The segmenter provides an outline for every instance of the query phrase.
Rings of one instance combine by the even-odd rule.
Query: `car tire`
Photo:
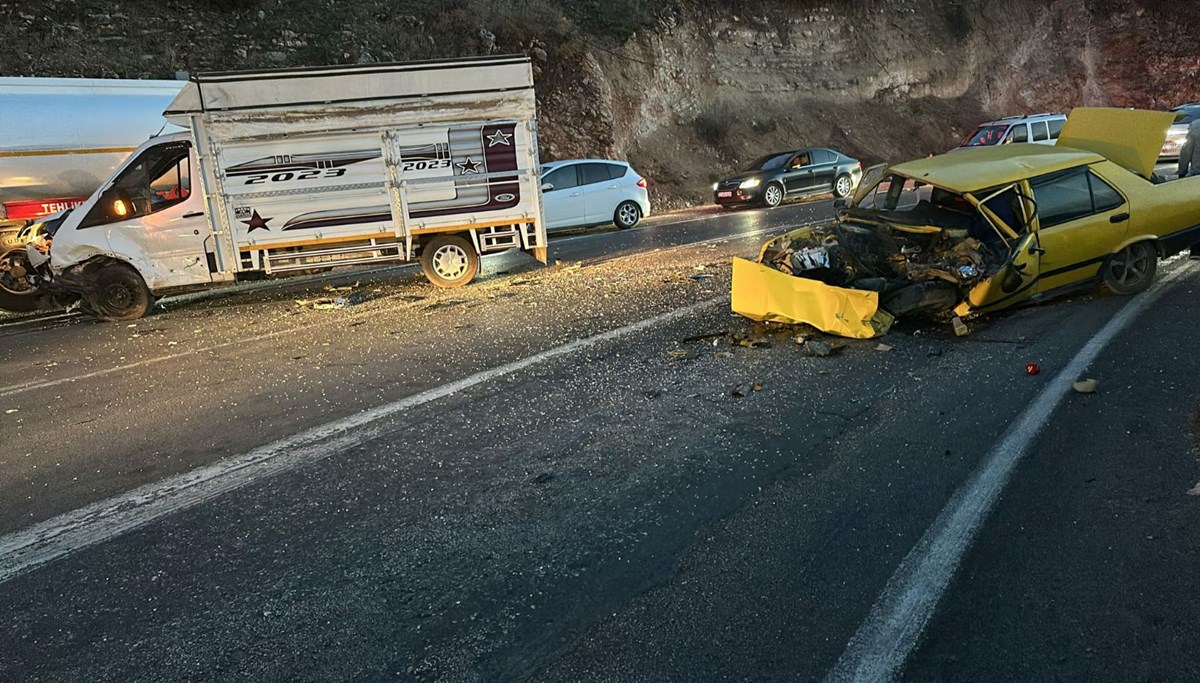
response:
[[[480,257],[470,240],[458,234],[444,234],[435,236],[422,249],[419,260],[423,273],[432,284],[440,288],[455,288],[464,286],[473,280],[480,270]]]
[[[0,269],[0,309],[17,313],[25,313],[35,311],[42,307],[40,293],[37,289],[31,288],[27,282],[11,278],[7,262],[16,260],[26,270],[33,269],[23,248],[14,248],[0,256],[0,262],[4,262],[4,267]]]
[[[1138,242],[1128,246],[1105,260],[1101,275],[1103,288],[1114,294],[1127,296],[1139,293],[1149,288],[1154,281],[1157,270],[1158,255],[1155,245],[1149,242]]]
[[[613,223],[620,229],[630,229],[636,226],[641,219],[642,211],[635,201],[625,201],[618,205],[614,213]]]
[[[779,183],[769,183],[763,192],[763,204],[768,208],[774,208],[778,206],[782,203],[784,196],[784,189]]]
[[[112,322],[124,322],[140,319],[148,313],[153,303],[154,298],[140,275],[130,267],[122,264],[110,264],[100,267],[91,278],[93,286],[86,295],[88,302],[99,317]]]
[[[835,179],[832,190],[835,198],[839,199],[843,199],[849,196],[853,189],[853,182],[851,178],[848,174],[842,174]]]

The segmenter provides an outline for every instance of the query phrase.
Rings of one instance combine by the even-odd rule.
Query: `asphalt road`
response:
[[[884,342],[850,343],[831,357],[812,357],[785,331],[762,330],[727,312],[729,258],[752,255],[767,233],[828,214],[828,203],[775,210],[659,219],[632,233],[596,232],[555,240],[557,265],[543,270],[522,258],[491,259],[479,284],[453,292],[434,291],[404,268],[180,302],[132,327],[60,319],[0,326],[0,419],[6,433],[0,477],[0,680],[818,680],[870,648],[857,649],[898,582],[955,505],[997,458],[1011,458],[1011,476],[998,481],[994,506],[981,511],[943,583],[920,584],[900,616],[921,628],[895,673],[914,680],[1194,680],[1197,630],[1198,463],[1197,275],[1186,261],[1163,265],[1173,284],[1139,300],[1086,295],[977,322],[964,339],[940,325],[899,325]],[[1061,393],[1076,354],[1091,352],[1086,374],[1101,381],[1097,395]],[[326,312],[295,304],[319,296],[346,296],[353,305]],[[1126,328],[1109,325],[1137,311]]]

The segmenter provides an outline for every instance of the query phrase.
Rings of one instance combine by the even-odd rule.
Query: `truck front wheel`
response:
[[[86,295],[88,302],[100,317],[110,321],[130,321],[144,317],[153,303],[153,298],[142,277],[130,267],[117,264],[111,264],[100,267],[92,277],[93,287]]]
[[[471,241],[459,234],[436,235],[422,248],[420,256],[420,265],[427,279],[438,288],[454,288],[464,286],[473,280],[480,270],[480,258]]]
[[[40,293],[31,279],[34,270],[22,248],[12,249],[0,256],[0,309],[20,313],[32,312],[42,307]]]

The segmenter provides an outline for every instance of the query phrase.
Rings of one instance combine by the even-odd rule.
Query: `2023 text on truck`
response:
[[[443,288],[465,285],[478,273],[481,254],[520,248],[546,262],[546,239],[540,203],[534,91],[530,64],[524,56],[399,64],[208,74],[193,77],[164,115],[189,131],[155,138],[142,145],[110,179],[60,225],[48,244],[37,240],[28,247],[31,268],[51,284],[83,295],[100,316],[119,321],[145,315],[155,297],[271,275],[308,271],[328,266],[418,260],[430,281]]]

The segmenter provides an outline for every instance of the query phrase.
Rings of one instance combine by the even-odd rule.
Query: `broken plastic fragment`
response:
[[[837,354],[844,348],[844,344],[834,344],[818,341],[811,341],[805,344],[805,351],[807,355],[818,357],[826,357]]]
[[[964,337],[970,335],[970,328],[964,323],[960,317],[957,316],[953,318],[952,323],[955,334],[959,337]]]

